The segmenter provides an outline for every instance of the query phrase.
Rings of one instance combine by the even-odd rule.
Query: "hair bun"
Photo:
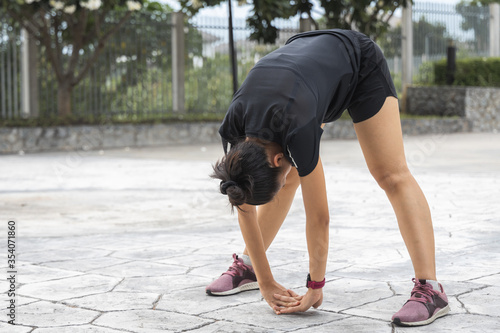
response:
[[[235,182],[230,180],[228,181],[221,181],[220,186],[220,190],[222,194],[227,195],[227,189],[232,186],[237,186],[239,185]]]

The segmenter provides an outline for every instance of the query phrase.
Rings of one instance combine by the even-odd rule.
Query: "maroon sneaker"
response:
[[[206,287],[206,294],[214,296],[223,296],[230,295],[249,290],[259,289],[256,276],[251,266],[244,264],[243,260],[239,258],[236,254],[233,254],[234,261],[227,271],[221,274],[221,276]]]
[[[411,293],[411,297],[395,315],[392,318],[393,323],[400,326],[417,326],[430,324],[436,319],[447,314],[450,310],[447,297],[444,292],[442,285],[439,283],[439,290],[434,290],[431,284],[427,283],[424,279],[419,280],[414,278],[412,281],[416,284],[415,285]]]

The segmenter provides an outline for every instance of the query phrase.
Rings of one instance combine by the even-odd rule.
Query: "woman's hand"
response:
[[[283,302],[280,308],[277,309],[276,314],[292,313],[297,312],[303,312],[307,311],[311,307],[318,308],[322,304],[323,298],[323,293],[322,289],[313,289],[309,288],[306,294],[302,296],[297,296],[299,295],[292,297],[300,304],[294,305],[292,303],[288,297],[279,294],[275,294],[274,297],[279,300]]]
[[[291,290],[285,288],[275,281],[264,285],[260,285],[260,290],[263,297],[276,314],[279,314],[281,310],[285,307],[290,307],[299,306],[302,296],[300,296]]]

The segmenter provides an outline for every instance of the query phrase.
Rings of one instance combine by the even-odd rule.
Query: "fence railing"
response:
[[[17,27],[0,15],[0,118],[9,118],[18,117],[21,109],[20,78],[21,69],[20,58],[20,46],[21,44],[20,31]]]
[[[193,29],[199,33],[203,46],[201,54],[188,53],[188,61],[186,65],[186,111],[193,112],[225,113],[233,95],[232,80],[229,53],[228,23],[226,18],[195,17],[190,23],[189,29]],[[235,50],[237,55],[238,79],[240,85],[249,71],[260,58],[284,44],[288,38],[299,32],[298,22],[288,21],[283,20],[277,23],[279,29],[279,36],[275,45],[263,45],[249,39],[251,31],[247,28],[245,19],[238,19],[233,21],[233,31],[235,43]],[[186,38],[186,46],[198,41]]]
[[[77,117],[92,117],[104,115],[116,119],[152,119],[201,113],[224,114],[232,96],[231,72],[229,56],[227,19],[196,17],[183,25],[184,67],[172,69],[173,58],[180,52],[174,49],[179,42],[173,43],[172,34],[174,27],[171,14],[154,15],[138,13],[109,40],[106,48],[86,78],[74,89],[72,97],[72,112]],[[32,42],[29,48],[24,47],[20,28],[0,12],[0,118],[6,119],[25,117],[26,105],[31,103],[30,113],[42,117],[55,116],[57,112],[57,82],[42,46]],[[459,49],[456,57],[487,56],[489,51],[489,24],[490,16],[488,7],[477,7],[416,2],[413,7],[414,63],[415,80],[430,81],[431,71],[430,62],[444,58],[451,39]],[[276,45],[262,45],[249,40],[250,31],[244,19],[235,19],[234,24],[234,36],[238,61],[238,79],[240,84],[258,59],[282,45],[291,36],[299,31],[299,20],[278,22],[280,34]],[[393,29],[377,41],[385,53],[397,88],[401,89],[401,31],[396,21]],[[30,101],[26,101],[22,79],[27,72],[37,74],[30,86]],[[23,52],[30,52],[31,61],[22,61]],[[176,100],[181,99],[182,107],[174,106]],[[182,75],[183,80],[179,81],[177,75]],[[182,89],[176,86],[181,81]]]

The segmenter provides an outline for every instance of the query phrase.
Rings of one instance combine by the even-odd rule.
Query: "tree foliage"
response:
[[[389,22],[397,9],[411,4],[411,0],[381,0],[377,1],[367,0],[343,0],[339,1],[321,0],[320,2],[325,11],[326,22],[327,28],[332,28],[355,29],[375,39],[387,31],[389,27]]]
[[[54,71],[58,84],[58,114],[64,117],[71,114],[71,92],[76,85],[83,80],[104,49],[108,40],[131,16],[133,12],[141,9],[145,0],[69,0],[65,1],[47,0],[0,0],[0,9],[4,10],[11,18],[25,29],[44,47],[46,56]]]
[[[414,46],[413,51],[415,55],[421,55],[425,54],[429,56],[445,53],[448,37],[445,24],[441,23],[431,23],[423,15],[419,20],[413,23],[413,30]],[[401,57],[401,45],[400,40],[402,33],[401,24],[388,30],[387,33],[386,38],[380,39],[378,43],[383,50],[386,57],[391,58],[395,56]],[[398,38],[398,40],[394,42],[394,38]]]
[[[397,9],[411,4],[411,0],[341,0],[337,1],[327,0],[320,0],[319,3],[323,10],[326,28],[354,29],[364,33],[375,39],[388,30],[390,20]],[[317,23],[312,17],[311,12],[315,1],[311,0],[255,0],[253,1],[238,1],[239,3],[252,4],[253,6],[251,15],[247,19],[247,23],[253,30],[251,39],[266,43],[274,43],[277,37],[278,31],[273,21],[278,18],[289,18],[298,15],[308,17],[318,27]],[[225,1],[219,0],[179,0],[184,11],[190,15],[196,14],[201,8],[218,5]]]
[[[456,11],[462,15],[463,20],[460,25],[461,29],[468,31],[472,30],[474,33],[474,42],[476,50],[483,50],[487,48],[489,35],[489,31],[485,27],[489,20],[489,4],[496,3],[500,3],[500,0],[474,0],[472,1],[462,1],[456,5]]]

